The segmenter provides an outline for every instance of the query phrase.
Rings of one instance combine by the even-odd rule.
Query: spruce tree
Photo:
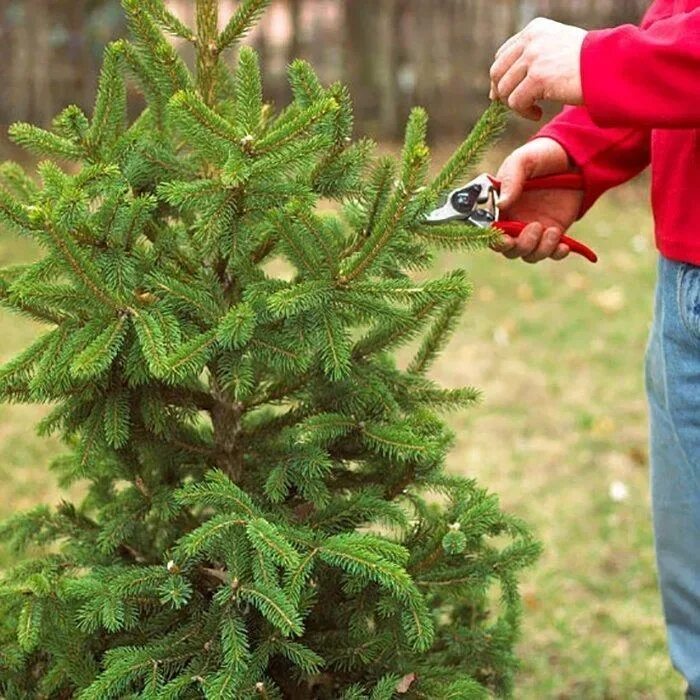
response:
[[[42,159],[35,179],[11,162],[0,167],[0,218],[4,226],[39,243],[45,253],[39,261],[0,270],[1,304],[44,324],[40,338],[0,369],[0,395],[4,401],[53,404],[38,431],[62,436],[67,448],[52,465],[62,485],[83,484],[83,500],[17,514],[0,528],[3,539],[24,555],[0,582],[0,695],[4,698],[302,699],[479,698],[511,695],[520,614],[517,575],[539,551],[523,522],[501,511],[497,498],[471,480],[446,473],[443,462],[453,440],[440,412],[471,405],[479,396],[474,389],[441,389],[427,374],[454,329],[471,290],[463,270],[426,276],[436,248],[471,249],[489,244],[493,233],[457,224],[429,227],[421,221],[443,192],[466,174],[504,123],[503,109],[493,105],[435,178],[429,179],[425,111],[411,112],[401,159],[376,157],[370,140],[352,141],[352,104],[343,85],[322,86],[307,62],[295,61],[288,70],[294,101],[279,112],[263,102],[259,58],[240,42],[269,1],[244,0],[220,32],[217,0],[196,0],[196,28],[187,27],[158,0],[122,0],[133,38],[107,47],[92,117],[71,105],[45,130],[25,123],[11,126],[11,139]],[[139,86],[146,106],[133,122],[127,119],[126,81]],[[166,35],[172,34],[195,46],[197,67],[190,71]],[[222,55],[237,46],[236,68],[229,70]],[[411,361],[398,363],[396,349],[414,348]]]

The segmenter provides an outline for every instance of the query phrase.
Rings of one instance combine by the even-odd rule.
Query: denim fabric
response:
[[[700,697],[700,267],[671,261],[662,257],[660,261],[653,326],[646,357],[646,383],[650,409],[651,485],[656,556],[670,653],[674,666],[688,682],[688,697]]]

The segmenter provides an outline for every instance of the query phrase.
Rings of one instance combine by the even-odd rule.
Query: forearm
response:
[[[537,136],[550,138],[560,143],[583,175],[585,186],[581,215],[585,213],[604,192],[633,178],[650,163],[650,133],[647,129],[624,128],[600,128],[585,108],[567,108],[539,132]]]

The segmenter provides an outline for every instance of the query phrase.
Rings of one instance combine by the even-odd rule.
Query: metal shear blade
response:
[[[431,212],[426,218],[427,223],[445,223],[453,221],[466,221],[474,225],[485,228],[492,226],[499,216],[498,203],[498,192],[488,175],[481,175],[466,185],[456,189],[449,193],[444,204]]]

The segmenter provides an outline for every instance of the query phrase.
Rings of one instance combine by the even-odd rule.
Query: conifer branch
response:
[[[205,457],[214,460],[216,456],[216,451],[212,448],[191,443],[176,437],[168,437],[163,441],[185,451]]]
[[[159,24],[167,31],[172,34],[192,43],[196,42],[196,36],[189,27],[182,22],[170,11],[165,7],[164,0],[147,0],[149,11]]]
[[[430,553],[417,563],[411,567],[411,571],[414,576],[426,570],[431,568],[444,556],[445,552],[440,542]]]
[[[421,199],[429,205],[435,201],[475,166],[483,152],[504,130],[508,109],[499,102],[492,102],[480,119],[468,137],[454,153],[424,193]]]
[[[393,160],[386,158],[381,160],[375,168],[370,186],[371,200],[368,208],[366,220],[362,231],[357,234],[355,242],[343,251],[341,258],[347,258],[361,249],[365,242],[367,237],[374,229],[378,216],[386,204],[391,188],[391,184],[395,176],[396,169]]]
[[[226,585],[230,583],[230,575],[223,569],[201,566],[198,570],[204,575],[214,581],[218,585],[222,584]]]
[[[83,149],[72,141],[35,126],[24,123],[16,123],[9,126],[8,135],[12,141],[25,148],[32,153],[43,157],[52,156],[60,159],[72,161],[78,160],[83,154]]]
[[[405,493],[407,487],[411,485],[415,479],[416,475],[416,471],[413,466],[409,466],[404,473],[403,476],[386,490],[385,495],[386,500],[391,501]]]
[[[70,234],[61,235],[51,221],[46,221],[46,230],[53,241],[59,254],[65,259],[77,280],[82,284],[94,295],[96,299],[114,309],[118,308],[119,302],[102,289],[101,285],[103,281],[101,276],[93,266],[78,250],[76,245],[72,242]]]
[[[417,109],[412,112],[406,131],[406,136],[402,159],[402,170],[399,183],[381,213],[374,229],[370,232],[359,252],[354,256],[346,260],[347,264],[337,282],[342,285],[347,285],[365,272],[378,258],[401,227],[410,205],[423,180],[427,166],[429,153],[425,140],[427,125],[427,116],[423,110]]]
[[[175,405],[179,405],[185,407],[193,405],[200,410],[209,412],[213,411],[216,405],[215,399],[208,392],[191,389],[181,388],[165,387],[161,389],[164,400]]]
[[[466,294],[449,302],[441,311],[408,368],[409,372],[417,374],[425,372],[441,350],[446,345],[455,329],[466,300]]]
[[[457,224],[422,226],[417,228],[416,232],[420,238],[432,245],[447,250],[479,250],[496,243],[502,234],[493,229],[470,226],[461,222]]]
[[[140,0],[121,0],[129,20],[129,24],[137,42],[142,58],[142,65],[147,67],[149,73],[158,84],[158,93],[189,89],[192,83],[191,76],[184,62],[177,53],[160,30],[153,16],[149,13],[147,5]]]
[[[84,140],[87,148],[94,158],[103,155],[104,147],[113,147],[124,129],[126,120],[126,90],[121,63],[122,55],[120,43],[114,43],[107,48],[99,82],[98,93],[94,109],[93,118]]]
[[[272,0],[242,0],[239,6],[218,39],[218,50],[221,51],[225,50],[244,37],[245,35],[259,19]]]
[[[27,300],[19,297],[11,293],[6,282],[0,278],[0,303],[8,308],[25,314],[35,319],[40,320],[56,325],[60,325],[67,317],[65,314],[38,307]]]
[[[39,237],[43,229],[40,223],[33,217],[29,213],[26,207],[20,204],[4,190],[0,188],[0,220],[7,225],[13,230],[21,234],[25,234],[30,233]]]
[[[122,554],[126,558],[137,563],[142,564],[146,563],[148,559],[145,555],[130,545],[126,543],[121,543],[118,548],[118,552]]]
[[[304,372],[292,380],[287,382],[280,382],[270,387],[262,395],[254,397],[245,404],[250,409],[279,401],[287,397],[292,395],[307,384],[312,377],[311,372]]]
[[[273,234],[269,234],[257,248],[256,248],[251,257],[251,262],[255,265],[257,265],[264,261],[267,257],[275,248],[279,238]]]

